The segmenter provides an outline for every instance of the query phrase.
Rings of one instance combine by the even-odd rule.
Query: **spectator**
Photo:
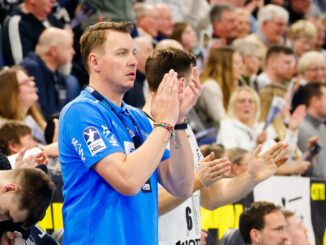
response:
[[[108,244],[157,244],[158,238],[157,221],[158,217],[157,196],[157,185],[158,181],[172,194],[179,196],[188,196],[192,193],[194,177],[193,158],[185,130],[180,130],[175,133],[175,141],[171,137],[175,124],[184,122],[184,118],[198,95],[194,94],[182,100],[182,107],[179,103],[178,86],[173,86],[178,76],[172,69],[165,77],[164,82],[153,102],[151,111],[156,122],[160,122],[153,129],[143,112],[122,102],[123,94],[133,86],[137,66],[134,43],[129,33],[132,27],[131,23],[100,22],[87,28],[81,38],[81,52],[85,66],[90,76],[90,86],[73,101],[66,106],[61,113],[59,123],[59,138],[60,156],[64,185],[63,193],[65,198],[63,206],[64,232],[63,243],[102,243],[104,238]],[[171,152],[165,150],[169,141]],[[90,234],[86,236],[80,236],[81,233]],[[92,116],[85,116],[85,111]]]
[[[191,53],[193,53],[194,50],[197,46],[197,39],[196,34],[194,30],[191,25],[186,23],[187,22],[177,22],[179,23],[175,23],[173,27],[173,32],[170,37],[170,38],[175,40],[182,44],[182,45],[184,49],[185,50]]]
[[[230,176],[234,177],[237,176],[238,176],[244,173],[248,170],[248,166],[250,162],[253,158],[252,154],[248,151],[242,148],[235,147],[237,148],[231,148],[226,150],[226,154],[231,163],[231,169]]]
[[[307,108],[307,114],[302,122],[299,127],[299,131],[298,146],[302,152],[306,152],[308,149],[307,144],[310,138],[314,136],[319,136],[320,140],[320,145],[325,146],[326,142],[326,127],[325,123],[326,117],[326,85],[318,83],[310,83],[304,86],[304,95],[303,93],[304,103]],[[307,176],[319,178],[326,179],[326,167],[325,163],[326,155],[326,148],[322,147],[321,151],[313,162],[310,169],[305,173]]]
[[[73,43],[73,38],[71,34],[65,30],[51,27],[44,30],[39,38],[35,51],[28,54],[23,60],[21,64],[35,80],[39,99],[38,100],[42,113],[46,120],[49,120],[53,114],[58,113],[66,103],[76,97],[79,93],[79,83],[75,80],[67,77],[70,73],[72,59],[74,54]],[[60,72],[61,69],[65,69],[68,68],[67,71]]]
[[[285,104],[282,110],[266,128],[267,138],[263,145],[263,149],[281,141],[287,143],[289,146],[289,160],[279,168],[277,174],[282,175],[297,174],[301,175],[308,169],[311,164],[309,161],[306,161],[304,156],[297,146],[298,140],[299,126],[306,114],[306,109],[304,105],[302,105],[296,109],[292,115],[290,113],[290,105],[288,97],[289,95],[286,88],[277,84],[269,84],[260,91],[261,113],[259,121],[260,121],[262,127],[264,127],[266,119],[271,109],[275,97],[283,98]]]
[[[242,81],[248,86],[254,88],[257,92],[258,90],[257,75],[259,71],[261,64],[261,62],[260,57],[257,56],[256,51],[258,47],[258,45],[252,42],[247,41],[243,38],[242,38],[235,40],[232,44],[236,51],[241,55],[243,62],[244,68],[242,77]]]
[[[43,117],[36,104],[38,97],[36,93],[34,81],[32,77],[27,76],[25,70],[20,67],[13,67],[11,68],[6,68],[0,72],[0,115],[1,119],[9,119],[23,121],[30,127],[32,128],[32,135],[38,142],[45,143],[44,134],[44,129],[46,125],[45,121]]]
[[[303,222],[294,212],[286,210],[282,210],[283,214],[285,217],[287,224],[286,230],[288,234],[289,238],[290,244],[301,245],[310,245],[310,243],[308,237],[308,230],[303,223]]]
[[[31,129],[30,127],[23,123],[18,121],[5,121],[0,127],[0,147],[4,152],[7,155],[9,155],[17,153],[24,148],[26,149],[30,149],[37,146],[37,142],[33,139]]]
[[[325,78],[324,78],[326,70],[326,59],[324,55],[320,52],[316,51],[311,51],[306,53],[299,59],[298,66],[298,73],[299,83],[300,85],[304,85],[310,82],[318,81],[321,82],[325,81]]]
[[[313,8],[317,8],[316,7],[312,0],[288,0],[288,5],[287,9],[289,13],[289,23],[292,24],[299,20],[304,19],[305,19],[308,13],[314,10]],[[316,12],[319,13],[319,11]]]
[[[315,49],[317,38],[317,29],[314,24],[307,20],[300,20],[292,24],[288,30],[287,36],[291,42],[291,45],[296,56],[296,57],[300,58],[303,54],[309,51],[311,51]]]
[[[52,26],[60,28],[64,27],[63,23],[58,20],[52,13],[52,8],[53,0],[47,0],[38,1],[30,0],[24,0],[24,1],[20,8],[11,15],[4,23],[2,33],[3,47],[5,63],[7,65],[19,64],[28,53],[35,50],[39,37],[46,27]]]
[[[199,116],[206,127],[206,128],[213,127],[218,127],[220,122],[224,118],[225,110],[229,102],[231,93],[235,90],[242,75],[243,69],[243,63],[240,54],[230,47],[221,47],[212,49],[211,48],[210,54],[204,67],[200,78],[203,85],[203,91],[197,103],[196,108]]]
[[[136,53],[135,55],[138,62],[137,68],[136,77],[133,88],[126,92],[123,98],[124,102],[132,106],[137,107],[139,108],[144,106],[146,97],[145,94],[145,82],[146,78],[145,73],[145,64],[148,57],[153,52],[153,48],[152,43],[150,39],[146,37],[136,37],[134,40],[136,47]]]
[[[285,44],[284,37],[286,33],[287,29],[287,23],[289,17],[287,11],[283,8],[276,5],[270,4],[261,8],[258,15],[259,29],[257,33],[253,33],[246,37],[246,40],[251,41],[259,45],[259,49],[257,49],[257,55],[263,60],[264,60],[268,48],[274,45],[280,45]]]
[[[237,8],[235,12],[237,16],[237,18],[238,28],[237,26],[238,33],[236,37],[237,38],[243,38],[247,36],[250,32],[250,12],[244,8]]]
[[[266,131],[259,133],[258,123],[258,119],[260,114],[260,101],[257,93],[253,89],[249,87],[244,86],[238,88],[232,93],[229,104],[227,114],[228,112],[228,118],[225,118],[221,123],[220,129],[217,136],[217,143],[223,145],[227,149],[237,147],[241,147],[249,151],[253,151],[258,145],[263,143],[266,139]]]
[[[238,30],[237,22],[237,18],[235,10],[231,5],[223,4],[219,4],[217,5],[213,5],[210,12],[210,19],[212,24],[213,30],[213,38],[215,41],[215,45],[219,45],[220,46],[224,45],[231,44],[234,39],[237,38]]]
[[[159,16],[156,8],[153,6],[149,4],[145,3],[137,3],[133,6],[136,17],[136,21],[137,31],[140,37],[141,36],[146,36],[150,37],[154,40],[155,40],[158,34],[158,22]]]
[[[157,41],[161,41],[162,40],[170,37],[173,32],[173,25],[172,12],[170,6],[166,4],[162,3],[159,3],[155,5],[155,7],[158,13],[159,18],[158,19],[158,32]]]
[[[266,202],[254,202],[240,216],[239,226],[240,232],[243,238],[245,243],[249,245],[263,245],[274,244],[283,245],[288,244],[289,238],[286,231],[286,226],[287,224],[284,216],[280,208],[276,206],[272,203]]]
[[[260,90],[264,87],[269,84],[277,84],[286,87],[294,75],[295,61],[293,50],[285,46],[273,46],[268,49],[265,60],[265,64],[264,71],[257,77],[258,89]]]

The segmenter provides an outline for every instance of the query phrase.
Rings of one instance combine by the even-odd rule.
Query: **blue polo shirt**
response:
[[[140,244],[154,245],[158,243],[158,203],[157,190],[158,174],[156,169],[150,178],[150,185],[146,185],[136,196],[126,196],[119,193],[91,168],[99,161],[112,153],[121,152],[128,154],[134,151],[135,147],[131,136],[137,133],[136,126],[143,142],[153,129],[143,112],[124,103],[119,107],[107,100],[105,101],[111,105],[111,109],[96,100],[88,91],[84,90],[77,98],[65,106],[60,116],[59,127],[59,154],[64,184],[63,190],[64,200],[63,208],[64,232],[63,244],[117,244],[121,245]],[[162,160],[169,158],[169,152],[165,151]]]

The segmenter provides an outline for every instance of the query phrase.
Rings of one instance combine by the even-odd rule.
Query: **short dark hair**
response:
[[[246,244],[251,244],[250,231],[253,229],[261,230],[263,229],[265,225],[264,218],[265,216],[276,211],[280,211],[280,207],[277,206],[272,203],[268,202],[264,202],[263,201],[259,202],[255,202],[250,205],[250,207],[245,210],[240,216],[239,226],[240,232]]]
[[[10,155],[11,153],[9,149],[9,143],[21,144],[21,138],[27,135],[32,135],[32,131],[30,127],[23,123],[19,121],[11,120],[7,120],[9,121],[5,121],[1,126],[0,124],[0,149],[2,149],[6,155]]]
[[[300,90],[302,93],[302,100],[304,104],[308,107],[310,105],[312,97],[318,97],[319,99],[322,95],[322,87],[326,87],[326,84],[323,84],[319,82],[309,82],[309,83],[300,88]]]
[[[159,49],[154,51],[152,55],[149,56],[146,62],[145,68],[145,72],[149,87],[151,91],[156,92],[163,78],[165,73],[168,73],[170,69],[174,69],[174,71],[178,73],[178,77],[183,77],[187,74],[191,72],[191,66],[196,64],[196,60],[194,56],[187,52],[179,49],[173,48],[165,48],[163,49]]]
[[[228,4],[222,3],[224,4],[221,4],[213,5],[211,9],[209,15],[210,13],[210,18],[212,24],[215,20],[216,20],[220,21],[222,17],[223,12],[226,11],[235,11],[235,8]]]
[[[271,46],[267,51],[265,59],[265,63],[267,64],[268,60],[273,57],[279,56],[280,54],[293,55],[294,55],[294,51],[290,48],[286,46],[282,45],[273,45],[275,46]]]
[[[131,33],[131,32],[133,28],[133,24],[130,22],[101,22],[90,26],[86,28],[82,35],[80,39],[80,50],[83,62],[87,71],[89,72],[88,61],[88,57],[89,55],[92,51],[93,50],[97,48],[102,48],[106,40],[106,37],[107,31],[114,31],[124,33]]]
[[[23,227],[28,228],[34,225],[39,221],[44,218],[47,209],[51,202],[54,192],[55,188],[54,184],[46,173],[39,169],[35,168],[22,168],[18,169],[12,170],[12,174],[13,180],[17,181],[18,188],[16,200],[18,203],[21,210],[28,210],[28,215],[27,219],[23,223]]]

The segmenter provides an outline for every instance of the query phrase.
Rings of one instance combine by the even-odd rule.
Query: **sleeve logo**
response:
[[[91,126],[84,129],[83,133],[83,137],[93,157],[96,153],[97,153],[101,151],[106,148],[106,146],[99,133],[97,129],[96,128]]]

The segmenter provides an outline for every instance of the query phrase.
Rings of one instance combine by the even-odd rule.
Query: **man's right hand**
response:
[[[228,176],[231,169],[231,163],[227,158],[215,159],[214,154],[212,151],[211,153],[202,160],[200,165],[197,170],[196,173],[203,187],[208,187],[217,181],[223,178]]]
[[[163,123],[161,122],[167,123],[173,126],[175,125],[179,117],[179,101],[178,94],[179,82],[177,77],[177,73],[172,70],[168,71],[170,72],[165,74],[160,84],[156,93],[153,97],[151,109],[151,113],[156,123]]]

